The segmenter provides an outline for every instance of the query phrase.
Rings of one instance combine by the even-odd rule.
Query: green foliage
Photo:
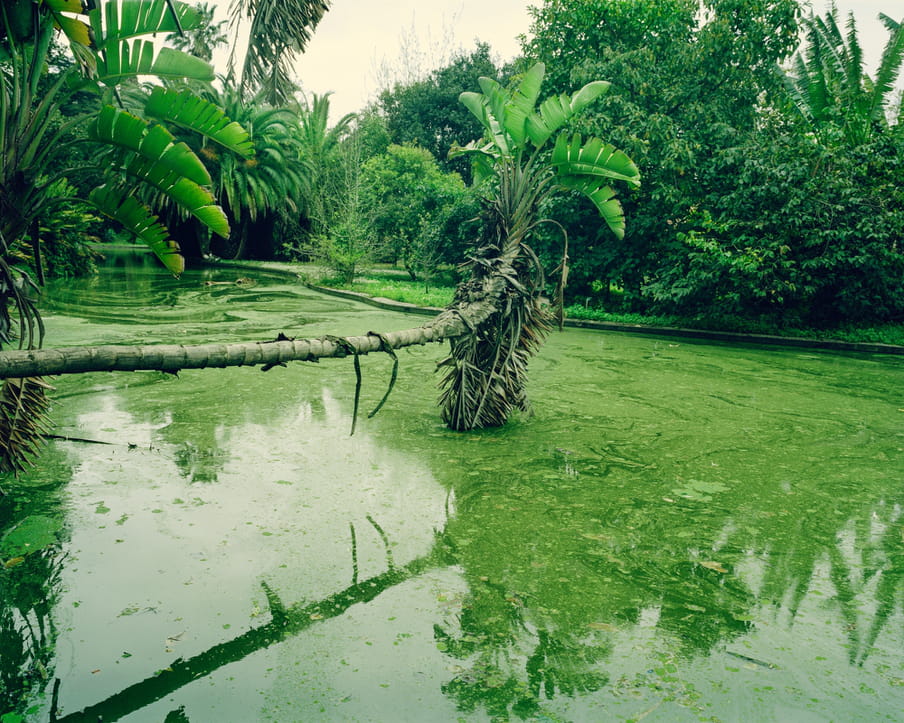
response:
[[[468,180],[471,171],[466,161],[447,158],[448,151],[455,144],[461,145],[481,134],[483,129],[468,110],[458,102],[457,98],[462,89],[477,89],[480,76],[496,77],[501,73],[492,60],[490,46],[479,42],[472,52],[455,56],[447,65],[434,71],[425,79],[408,84],[399,84],[380,93],[378,103],[391,142],[398,145],[416,145],[429,151],[445,172],[456,171]]]
[[[392,145],[385,154],[371,158],[364,164],[362,172],[362,197],[365,211],[377,235],[380,256],[393,263],[401,261],[413,278],[424,272],[429,273],[441,262],[460,262],[464,260],[464,250],[445,234],[452,218],[460,219],[459,209],[467,205],[468,193],[461,178],[455,173],[444,173],[428,150],[418,148]]]
[[[223,206],[230,223],[231,233],[211,243],[210,249],[218,255],[234,258],[272,258],[276,244],[274,220],[284,214],[289,215],[296,213],[309,187],[308,167],[303,158],[298,117],[290,108],[270,106],[262,92],[248,98],[227,77],[221,81],[222,89],[207,88],[204,95],[209,102],[225,109],[226,113],[248,131],[241,142],[211,144],[205,136],[195,133],[186,136],[188,142],[205,161],[213,177],[213,187]],[[219,130],[218,136],[233,137],[234,125],[228,125]],[[201,243],[193,249],[198,256],[209,250]]]
[[[275,107],[284,106],[290,101],[295,89],[293,65],[297,55],[302,52],[329,6],[327,0],[234,0],[230,6],[233,25],[250,20],[247,50],[238,84],[243,93],[250,93],[252,88],[263,93],[268,104]]]
[[[796,43],[796,18],[800,10],[794,0],[714,0],[705,2],[702,13],[697,0],[666,0],[654,3],[631,0],[589,4],[580,0],[548,0],[533,10],[532,38],[523,44],[528,59],[548,62],[550,69],[547,80],[553,90],[561,93],[575,84],[602,77],[614,82],[608,94],[585,114],[574,130],[603,135],[637,162],[645,184],[625,199],[625,212],[632,220],[623,240],[601,236],[593,212],[583,210],[569,198],[551,199],[546,214],[560,221],[568,232],[572,262],[570,289],[575,296],[587,296],[594,281],[614,281],[624,287],[626,303],[640,310],[647,304],[642,288],[659,267],[683,255],[683,245],[676,239],[677,222],[689,216],[703,194],[700,175],[716,152],[738,144],[755,129],[761,101],[771,99],[783,88],[774,66],[793,51]],[[550,228],[537,234],[538,253],[547,260],[555,257],[560,232]]]
[[[214,51],[221,45],[225,45],[228,41],[224,27],[228,24],[226,20],[214,22],[215,6],[205,2],[194,5],[194,9],[197,15],[197,24],[193,29],[179,33],[173,33],[167,36],[167,42],[175,48],[186,52],[208,62],[212,61]]]
[[[89,246],[89,242],[96,241],[97,237],[90,234],[101,233],[101,222],[98,217],[86,211],[82,204],[62,200],[54,211],[43,218],[39,228],[42,258],[47,278],[72,278],[90,275],[95,272],[98,254]],[[75,189],[65,180],[61,180],[52,187],[51,192],[57,198],[64,199],[75,195]],[[27,241],[31,243],[32,239],[28,237]]]
[[[151,243],[169,269],[178,274],[183,266],[180,254],[153,211],[139,197],[138,188],[148,184],[161,194],[182,203],[186,210],[220,233],[226,232],[227,222],[205,187],[210,179],[198,158],[161,127],[106,104],[59,124],[60,113],[78,91],[106,95],[122,81],[150,73],[166,78],[209,80],[213,76],[209,64],[168,47],[158,50],[141,36],[175,30],[180,23],[189,28],[197,17],[185,4],[155,0],[141,4],[131,0],[110,0],[74,17],[60,15],[61,9],[73,12],[81,9],[57,2],[41,5],[21,2],[4,10],[0,32],[7,60],[2,69],[4,81],[0,90],[0,177],[2,221],[0,225],[4,254],[11,251],[36,220],[49,214],[55,201],[51,189],[54,182],[72,172],[94,166],[103,181],[86,199],[95,209],[127,226],[132,232]],[[116,150],[97,163],[84,155],[65,154],[65,145],[79,140],[78,135],[67,135],[70,128],[87,127],[92,141]],[[57,27],[62,29],[77,63],[68,65],[48,82],[45,73]],[[202,114],[207,125],[223,115],[205,103],[180,116],[180,123],[190,124]],[[58,168],[55,158],[75,158],[80,168]],[[21,14],[29,21],[19,25]]]
[[[672,268],[663,268],[648,289],[658,309],[701,315],[710,310],[750,318],[759,316],[814,326],[900,319],[904,313],[904,258],[899,243],[904,234],[904,198],[899,181],[904,165],[904,144],[889,134],[840,154],[798,135],[763,135],[747,146],[724,152],[714,159],[712,189],[706,210],[686,219],[684,236],[685,253]]]
[[[864,74],[863,49],[859,45],[854,14],[850,12],[846,35],[839,29],[837,8],[833,6],[823,18],[812,15],[806,20],[807,38],[806,47],[795,57],[792,73],[786,76],[787,86],[794,104],[809,130],[816,133],[826,145],[860,145],[869,141],[875,133],[888,129],[891,96],[904,59],[904,26],[887,15],[879,15],[889,34],[874,81]]]
[[[307,167],[308,181],[302,200],[301,211],[307,222],[312,236],[318,237],[328,235],[331,222],[346,200],[344,196],[348,191],[346,158],[348,154],[343,151],[343,142],[352,130],[355,114],[346,114],[333,125],[329,126],[330,92],[322,95],[315,94],[301,107],[299,115],[299,136],[300,152]],[[355,137],[351,148],[355,158],[360,159],[361,154],[360,137]]]

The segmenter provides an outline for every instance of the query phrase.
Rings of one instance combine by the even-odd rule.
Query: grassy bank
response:
[[[904,324],[855,327],[851,326],[825,329],[788,327],[761,322],[726,317],[720,318],[700,319],[672,316],[646,315],[605,311],[577,304],[566,307],[566,316],[570,318],[647,326],[697,329],[839,341],[858,343],[878,343],[904,346]],[[443,308],[452,301],[454,286],[448,273],[435,284],[410,281],[403,270],[384,267],[372,270],[365,275],[357,276],[353,284],[346,284],[328,276],[318,276],[310,279],[315,283],[332,288],[343,289],[417,305]]]

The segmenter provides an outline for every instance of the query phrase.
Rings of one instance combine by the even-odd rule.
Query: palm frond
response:
[[[38,453],[50,428],[48,415],[49,403],[46,393],[51,387],[38,377],[20,379],[12,378],[4,380],[0,388],[0,473],[18,472],[27,469]]]
[[[876,74],[869,114],[872,120],[881,120],[888,97],[893,91],[904,60],[904,24],[894,20],[887,15],[880,13],[879,18],[889,32],[890,36],[883,51],[879,67]]]
[[[247,52],[243,67],[241,84],[243,88],[268,87],[268,100],[274,105],[284,105],[293,91],[291,67],[297,54],[303,52],[311,38],[314,30],[329,8],[328,0],[232,0],[230,11],[235,27],[243,19],[251,19]]]

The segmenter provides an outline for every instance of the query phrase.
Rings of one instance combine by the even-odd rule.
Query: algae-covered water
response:
[[[275,368],[86,375],[52,379],[54,434],[86,441],[52,439],[33,472],[0,484],[0,711],[2,723],[21,721],[597,721],[901,721],[904,705],[904,369],[901,358],[708,344],[570,329],[553,335],[531,366],[534,412],[498,429],[462,435],[443,428],[435,403],[440,345],[401,351],[398,383],[384,409],[367,420],[388,385],[392,363],[382,354],[363,359],[362,413],[350,437],[355,378],[350,359]],[[313,293],[289,279],[235,268],[189,273],[177,281],[150,264],[110,263],[97,279],[52,284],[44,296],[49,345],[250,340],[398,330],[420,323],[415,318]]]

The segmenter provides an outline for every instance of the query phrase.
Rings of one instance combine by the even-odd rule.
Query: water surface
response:
[[[399,383],[386,406],[349,436],[355,379],[350,359],[274,368],[84,375],[53,380],[56,434],[103,442],[53,441],[32,473],[0,483],[8,495],[0,500],[0,709],[32,720],[177,721],[300,721],[899,720],[904,705],[904,363],[881,355],[812,353],[571,330],[553,335],[531,368],[533,412],[500,429],[460,435],[443,428],[435,404],[439,345],[400,351]],[[48,345],[252,340],[398,330],[419,319],[316,294],[283,277],[227,269],[188,273],[178,281],[148,265],[109,265],[97,279],[53,285],[46,297]],[[362,411],[377,405],[389,380],[390,360],[377,355],[363,359]]]

